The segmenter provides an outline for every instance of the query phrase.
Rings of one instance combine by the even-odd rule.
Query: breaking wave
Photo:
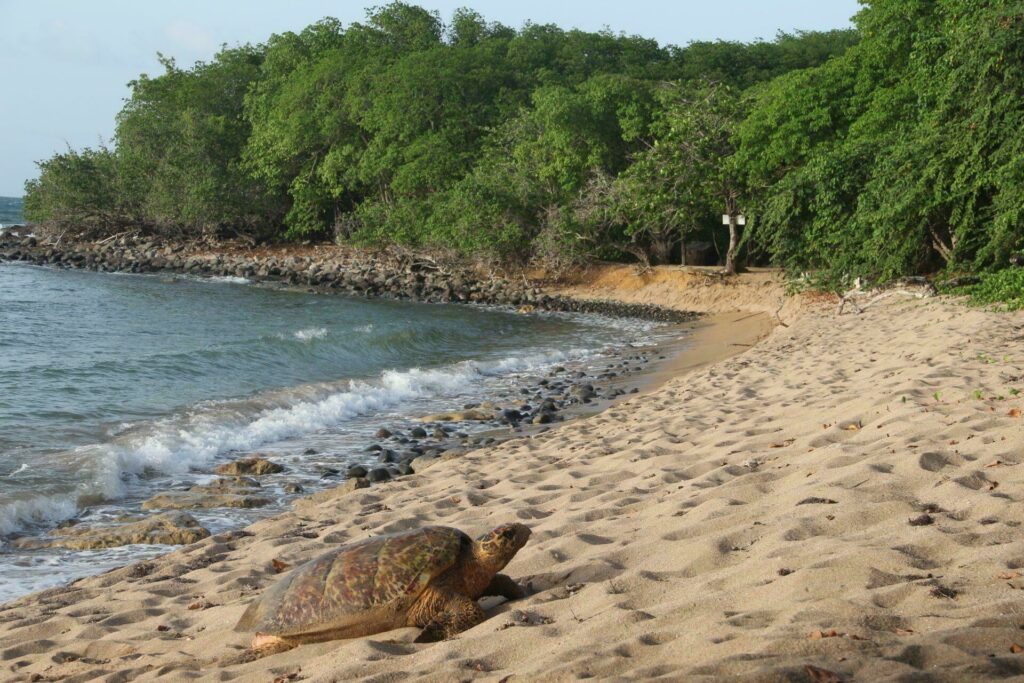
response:
[[[481,397],[487,382],[524,372],[536,372],[554,364],[586,357],[590,353],[579,348],[509,357],[494,361],[465,361],[435,369],[386,370],[377,379],[310,385],[266,393],[250,400],[201,403],[182,414],[123,430],[110,442],[80,447],[66,454],[64,460],[75,462],[81,471],[90,473],[79,484],[76,492],[67,496],[42,495],[0,504],[0,534],[10,534],[32,526],[50,525],[75,516],[79,506],[124,498],[130,486],[146,476],[183,474],[194,468],[204,468],[230,452],[251,452],[266,444],[300,436],[335,427],[360,416],[396,411],[411,416],[431,409],[432,400],[445,399],[444,405],[454,397]]]

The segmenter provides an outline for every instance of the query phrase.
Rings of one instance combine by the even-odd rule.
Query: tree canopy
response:
[[[365,20],[347,25],[327,18],[299,32],[273,35],[263,44],[225,47],[211,60],[184,68],[162,57],[163,73],[133,80],[110,148],[69,150],[40,163],[40,177],[27,185],[26,212],[31,220],[100,233],[132,228],[175,234],[249,234],[262,239],[329,239],[375,245],[397,243],[522,262],[536,257],[568,262],[587,257],[638,259],[654,263],[677,260],[684,240],[722,242],[721,214],[749,211],[760,224],[745,240],[767,257],[795,268],[820,267],[839,244],[850,265],[888,272],[920,266],[939,244],[960,259],[992,261],[1015,247],[1015,203],[992,188],[1011,188],[1020,171],[1014,145],[989,129],[980,148],[962,134],[955,147],[943,144],[948,126],[971,132],[997,116],[1010,126],[1017,106],[985,89],[1014,75],[1014,22],[1003,28],[998,3],[934,3],[872,2],[858,19],[858,30],[781,34],[769,43],[699,42],[681,48],[611,31],[589,32],[529,23],[515,30],[463,8],[448,18],[402,1],[369,10]],[[864,237],[874,244],[900,239],[877,264],[865,257]],[[907,177],[902,170],[915,163],[930,170]],[[986,220],[984,239],[968,226]],[[944,183],[948,193],[936,197],[934,182]],[[984,165],[1000,159],[997,175]]]
[[[1024,5],[1015,0],[871,0],[856,18],[860,43],[818,67],[791,72],[753,90],[739,134],[739,159],[749,172],[750,202],[759,219],[757,236],[774,261],[795,270],[814,271],[825,280],[837,281],[858,276],[876,280],[941,269],[966,270],[1002,267],[1024,244],[1021,213],[1024,209],[1024,137],[1020,134],[1024,107],[1021,97],[1024,80]]]

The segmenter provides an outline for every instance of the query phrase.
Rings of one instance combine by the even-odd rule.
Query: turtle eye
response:
[[[506,539],[511,540],[515,535],[515,528],[509,527],[502,532],[502,536]]]

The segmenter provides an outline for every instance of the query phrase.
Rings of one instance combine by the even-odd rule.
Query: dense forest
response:
[[[98,235],[133,229],[172,234],[247,234],[260,239],[326,239],[361,245],[403,244],[516,263],[539,261],[562,267],[593,258],[667,262],[769,263],[831,283],[857,276],[876,281],[910,273],[981,271],[1006,267],[1024,245],[1024,8],[1018,0],[866,0],[852,30],[782,34],[769,43],[700,42],[677,48],[634,36],[528,24],[516,30],[462,9],[449,18],[400,1],[369,11],[366,21],[345,26],[328,18],[296,33],[276,34],[259,46],[224,47],[211,62],[184,68],[163,57],[164,74],[134,80],[111,146],[68,151],[40,163],[40,177],[27,183],[25,208],[28,219]],[[723,227],[722,214],[747,216],[746,226]]]

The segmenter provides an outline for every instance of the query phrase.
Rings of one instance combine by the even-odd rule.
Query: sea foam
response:
[[[554,364],[586,357],[590,353],[580,348],[518,356],[487,362],[465,361],[435,369],[388,370],[372,381],[349,380],[337,385],[310,385],[266,394],[251,401],[212,402],[196,406],[185,414],[135,427],[107,442],[78,448],[68,454],[91,471],[74,495],[62,497],[44,496],[0,505],[0,534],[8,534],[33,524],[54,523],[76,516],[78,503],[122,499],[139,475],[174,475],[208,467],[227,452],[251,452],[263,445],[337,426],[357,417],[402,409],[412,402],[441,397],[477,395],[485,379],[539,370]]]
[[[296,331],[293,336],[300,341],[307,342],[317,339],[321,339],[327,335],[327,329],[322,327],[320,328],[310,328]]]

